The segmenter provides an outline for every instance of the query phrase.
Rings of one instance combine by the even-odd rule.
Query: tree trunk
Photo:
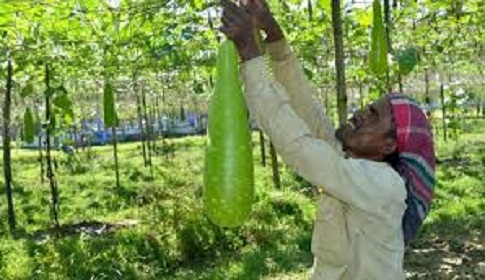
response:
[[[79,151],[78,146],[78,132],[77,125],[74,124],[73,127],[74,140],[73,142],[76,153],[80,152]]]
[[[75,149],[76,154],[78,154],[79,151],[78,146],[78,128],[76,122],[75,123],[73,119],[73,125],[72,125],[74,137],[73,145]],[[73,87],[73,94],[75,97],[78,93],[77,92],[77,80],[75,80],[75,83]]]
[[[360,110],[364,110],[364,99],[363,92],[364,94],[363,87],[363,82],[361,81],[359,81],[359,88],[360,104]]]
[[[270,141],[270,152],[272,168],[273,182],[276,189],[281,189],[281,185],[279,169],[278,163],[277,154],[274,147],[272,143]]]
[[[40,175],[41,183],[44,184],[45,182],[45,176],[44,178],[45,171],[43,155],[42,150],[44,146],[42,142],[42,135],[41,133],[38,137],[39,145],[39,153],[40,171]]]
[[[399,89],[399,93],[403,94],[403,85],[402,78],[401,74],[398,74],[398,79]]]
[[[335,57],[337,92],[338,96],[337,103],[338,110],[339,124],[344,124],[347,120],[347,99],[345,79],[344,49],[343,38],[343,32],[341,14],[340,4],[340,0],[332,0],[332,19],[334,36],[335,52]]]
[[[51,209],[51,214],[55,228],[59,228],[59,217],[58,192],[58,188],[52,164],[51,149],[51,140],[50,136],[52,128],[52,124],[50,108],[51,108],[50,95],[50,78],[49,67],[47,63],[45,66],[45,82],[46,86],[45,103],[46,109],[45,116],[45,120],[47,124],[46,135],[46,150],[47,172],[47,176],[49,180],[50,184],[52,200]]]
[[[152,110],[154,122],[155,123],[157,124],[157,129],[158,129],[154,135],[155,136],[153,148],[155,154],[157,154],[157,147],[158,139],[161,134],[161,118],[159,110],[159,97],[157,93],[155,100],[155,104],[153,110]]]
[[[146,140],[147,163],[150,167],[152,165],[151,160],[151,152],[152,154],[151,145],[151,137],[152,139],[151,130],[151,124],[147,111],[146,99],[145,86],[141,86],[142,104],[142,109],[143,117],[145,121],[145,130],[147,137],[145,138]]]
[[[484,117],[485,119],[485,108],[483,108],[485,105],[485,100],[482,99],[482,117]]]
[[[430,106],[431,104],[431,100],[429,90],[429,74],[428,69],[426,69],[424,70],[425,78],[425,103],[428,108],[427,113],[428,118],[432,117],[431,116],[431,110]]]
[[[324,90],[324,100],[325,112],[330,119],[334,119],[333,118],[330,113],[330,108],[331,110],[330,106],[329,97],[328,89],[326,87]]]
[[[118,159],[117,140],[117,135],[116,126],[114,126],[110,129],[112,129],[112,140],[114,156],[115,164],[116,185],[116,189],[120,189],[120,179],[119,168]]]
[[[139,96],[135,90],[137,105],[137,110],[138,120],[140,131],[140,138],[142,145],[142,152],[144,161],[144,165],[145,167],[148,166],[147,155],[146,151],[145,138],[145,134],[144,130],[142,113],[140,97]]]
[[[477,113],[477,117],[480,118],[480,112],[482,117],[485,116],[485,111],[484,107],[485,103],[485,99],[482,94],[482,96],[479,99],[479,109]],[[479,68],[480,76],[482,81],[485,80],[485,76],[483,75],[483,71],[482,67]]]
[[[90,161],[93,158],[92,143],[91,131],[90,130],[86,136],[87,138],[87,157]]]
[[[182,104],[180,106],[180,120],[183,121],[186,119],[185,110]]]
[[[169,157],[168,148],[170,147],[168,142],[162,132],[162,149],[163,153],[165,156],[165,160],[169,161]],[[163,85],[162,86],[162,104],[161,113],[162,117],[165,113],[166,115],[166,109],[165,104],[166,106],[166,100],[165,89]],[[170,131],[170,124],[168,128]]]
[[[442,109],[442,117],[443,135],[444,138],[443,138],[446,143],[447,140],[447,134],[446,115],[446,108],[444,100],[444,85],[441,81],[440,86],[440,94]]]
[[[38,146],[39,154],[40,176],[41,185],[45,183],[45,171],[43,155],[42,150],[44,146],[42,140],[42,121],[40,120],[40,116],[38,111],[38,107],[37,106],[35,107],[36,113],[36,122],[38,125],[38,129],[35,131],[38,131],[38,137],[39,148]]]
[[[85,136],[84,131],[83,124],[84,118],[82,122],[81,120],[81,124],[80,141],[83,154],[84,153],[86,153],[87,142],[86,135]],[[84,115],[84,113],[82,112],[80,113]]]
[[[313,20],[313,9],[311,0],[308,0],[307,3],[308,12],[309,22],[312,22]]]
[[[451,129],[452,129],[450,133],[451,138],[456,141],[457,139],[457,125],[453,125]],[[457,114],[456,109],[451,111],[450,122],[450,123],[454,123],[456,118],[457,118]],[[455,90],[452,86],[452,74],[450,73],[448,73],[448,84],[450,85],[449,89],[451,93],[452,92]],[[453,61],[452,64],[450,65],[453,65]]]
[[[476,117],[479,118],[481,110],[481,105],[482,101],[481,98],[477,100],[477,104],[476,107],[477,105],[476,112]]]
[[[3,166],[5,185],[6,194],[7,198],[8,216],[9,229],[12,234],[15,232],[16,226],[16,218],[14,206],[14,201],[12,189],[12,182],[11,159],[11,149],[10,128],[11,106],[12,97],[13,79],[13,70],[12,63],[9,59],[7,69],[7,79],[3,113]]]
[[[387,41],[388,53],[392,53],[391,29],[392,28],[390,2],[390,0],[384,0],[384,5],[385,25],[386,37]],[[388,92],[392,91],[392,86],[389,69],[391,67],[387,67],[386,72],[386,83],[387,83],[386,87],[388,91]]]
[[[148,110],[149,120],[150,139],[151,143],[150,148],[150,171],[151,177],[149,178],[153,179],[154,178],[153,169],[153,157],[156,156],[156,142],[157,136],[153,129],[153,126],[155,122],[154,113],[154,106],[149,106]]]
[[[261,163],[263,167],[266,167],[266,158],[265,143],[265,139],[264,134],[260,129],[259,133],[260,141],[261,159]]]

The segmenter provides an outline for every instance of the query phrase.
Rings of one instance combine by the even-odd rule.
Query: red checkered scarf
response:
[[[419,229],[429,212],[434,192],[435,178],[435,168],[436,160],[434,152],[434,146],[431,126],[424,112],[415,101],[408,97],[401,94],[393,93],[387,95],[392,106],[394,121],[396,126],[397,146],[397,150],[399,154],[399,162],[396,167],[396,169],[406,183],[407,195],[406,203],[407,207],[403,219],[403,224],[404,240],[406,245],[415,238]]]

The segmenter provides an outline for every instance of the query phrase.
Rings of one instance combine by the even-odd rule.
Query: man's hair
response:
[[[388,155],[384,158],[384,162],[388,163],[394,170],[398,171],[397,169],[400,159],[399,152],[398,154],[397,148],[394,152]]]

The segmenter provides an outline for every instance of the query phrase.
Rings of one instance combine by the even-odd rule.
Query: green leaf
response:
[[[55,108],[51,108],[51,112],[50,117],[48,121],[48,129],[50,133],[53,133],[55,130],[57,126],[57,118],[56,120],[57,114],[57,110]]]
[[[357,20],[360,25],[364,27],[372,26],[371,25],[373,20],[372,13],[366,10],[357,10],[356,13]]]
[[[190,40],[190,39],[194,38],[195,35],[194,31],[190,28],[184,28],[181,33],[182,38],[186,40]]]
[[[319,8],[323,8],[327,16],[328,17],[330,18],[332,13],[332,9],[331,0],[318,0],[318,6]]]
[[[410,73],[419,62],[419,53],[417,49],[413,47],[409,47],[404,50],[398,53],[397,58],[397,59],[399,66],[399,71],[402,75],[406,75]]]
[[[201,9],[203,7],[204,1],[202,0],[193,0],[194,7],[197,9]]]
[[[304,68],[304,72],[309,80],[312,80],[313,76],[313,74],[311,70],[309,68],[305,67]]]
[[[73,117],[74,119],[74,114],[73,105],[67,91],[63,85],[62,85],[54,91],[58,92],[52,102],[54,106],[53,108],[58,116],[59,119],[63,119],[64,120],[68,119],[72,122]]]
[[[56,96],[53,101],[53,104],[58,108],[63,110],[64,111],[69,111],[72,107],[72,103],[67,93],[67,92],[63,86],[62,86],[58,89],[58,93]]]
[[[71,114],[64,114],[63,119],[64,124],[69,127],[70,126],[71,126],[73,122],[73,118]]]
[[[197,81],[194,85],[194,91],[196,94],[200,94],[204,92],[202,83],[198,82]]]
[[[45,96],[52,97],[55,93],[55,89],[51,88],[47,88],[44,93]]]
[[[29,82],[25,87],[21,90],[20,95],[22,98],[25,98],[29,96],[34,93],[34,88],[33,84]]]

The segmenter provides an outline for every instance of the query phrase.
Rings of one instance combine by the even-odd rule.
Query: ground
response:
[[[41,183],[38,152],[14,149],[13,154],[13,169],[15,200],[19,230],[14,238],[8,233],[5,197],[0,198],[0,278],[5,279],[305,279],[312,262],[310,247],[314,202],[310,186],[280,162],[282,189],[277,191],[272,184],[270,167],[261,167],[258,138],[255,133],[254,143],[257,201],[247,222],[243,227],[230,230],[223,230],[210,223],[203,214],[201,200],[204,148],[204,137],[192,137],[169,141],[171,146],[163,148],[159,142],[152,169],[144,167],[139,143],[120,145],[121,188],[116,188],[111,147],[94,147],[90,154],[86,151],[78,151],[81,164],[71,163],[61,154],[55,154],[58,162],[57,177],[60,190],[60,230],[53,230],[49,212],[50,192],[48,182]],[[471,132],[461,134],[459,140],[438,141],[437,148],[438,159],[436,197],[432,212],[417,240],[405,256],[405,268],[410,279],[485,279],[485,121],[470,124]]]

